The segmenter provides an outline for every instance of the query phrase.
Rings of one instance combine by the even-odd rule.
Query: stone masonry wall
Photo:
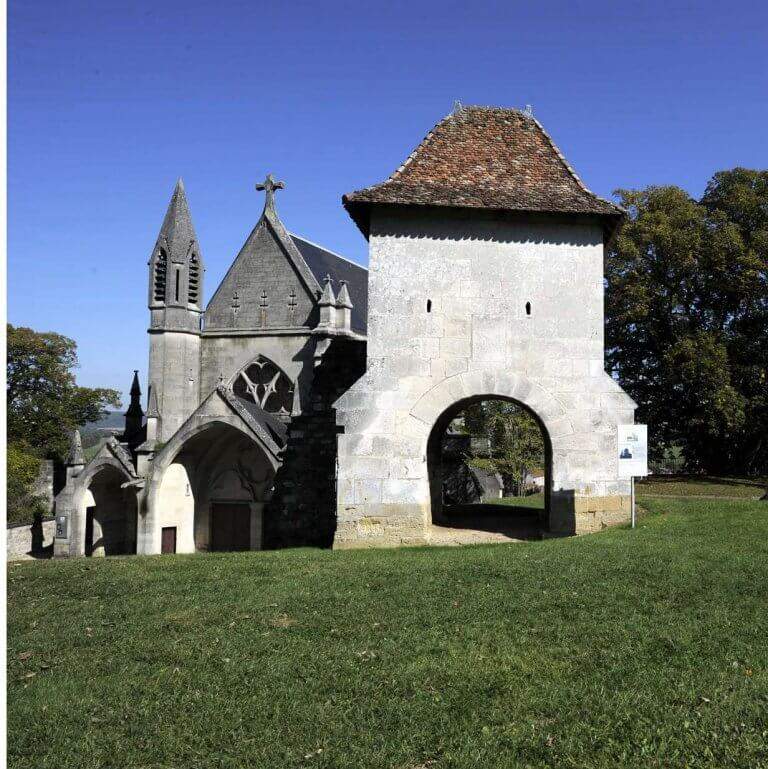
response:
[[[7,557],[8,561],[50,557],[52,549],[55,531],[55,518],[45,518],[32,524],[10,525],[7,530]]]
[[[600,222],[571,219],[520,218],[466,211],[396,213],[381,207],[374,210],[371,224],[367,373],[336,403],[344,433],[340,434],[336,547],[413,544],[429,540],[430,502],[426,448],[428,436],[439,415],[458,402],[489,396],[509,397],[533,409],[544,424],[552,444],[550,530],[569,533],[623,520],[623,503],[613,502],[629,495],[629,482],[617,478],[616,424],[633,422],[633,402],[603,370],[603,234]],[[595,500],[588,511],[579,499]]]
[[[333,403],[365,370],[365,342],[338,338],[331,342],[314,374],[310,397],[301,415],[293,417],[288,427],[287,445],[283,455],[283,464],[276,474],[273,498],[265,507],[265,546],[270,548],[307,545],[328,547],[333,543],[336,524],[337,419]]]

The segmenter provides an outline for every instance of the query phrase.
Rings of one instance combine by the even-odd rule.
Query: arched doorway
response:
[[[173,456],[164,461],[155,503],[155,525],[159,528],[161,551],[174,552],[256,550],[263,548],[263,509],[272,492],[275,468],[264,450],[246,433],[222,421],[212,421],[202,426],[184,442]]]
[[[448,530],[484,532],[508,539],[533,539],[541,537],[548,525],[551,493],[551,442],[542,421],[530,408],[511,398],[494,396],[475,396],[455,402],[438,417],[429,435],[427,453],[432,525]]]
[[[125,473],[111,465],[104,465],[93,474],[84,489],[80,501],[80,518],[84,523],[84,552],[86,556],[109,556],[136,553],[136,520],[137,512],[135,490],[122,488],[126,480]]]

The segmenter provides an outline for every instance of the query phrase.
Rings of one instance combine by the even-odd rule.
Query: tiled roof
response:
[[[624,214],[621,208],[589,191],[571,168],[537,120],[525,112],[501,108],[468,106],[459,108],[435,126],[411,155],[386,181],[344,196],[343,203],[360,228],[366,233],[370,204],[386,204],[470,208],[531,212],[592,214],[618,219]]]

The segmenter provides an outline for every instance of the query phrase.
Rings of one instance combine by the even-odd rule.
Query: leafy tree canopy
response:
[[[77,365],[76,343],[67,337],[51,332],[40,333],[28,328],[11,326],[7,326],[7,375],[8,441],[38,456],[62,460],[66,456],[71,430],[90,422],[102,418],[109,406],[116,407],[120,405],[119,393],[111,389],[78,387],[73,372]]]
[[[713,473],[736,472],[766,473],[768,463],[768,172],[739,168],[715,174],[699,202],[675,186],[617,191],[629,216],[606,263],[606,355],[608,366],[639,405],[637,419],[652,426],[652,451],[658,456],[671,445],[681,446],[690,465]]]
[[[498,399],[490,399],[469,406],[462,414],[458,424],[473,437],[473,456],[468,459],[469,465],[502,475],[505,479],[505,486],[512,487],[521,495],[524,490],[524,480],[527,474],[535,469],[544,467],[545,459],[543,437],[539,425],[527,411],[514,403]]]

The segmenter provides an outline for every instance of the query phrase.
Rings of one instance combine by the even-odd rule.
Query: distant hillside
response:
[[[105,430],[112,430],[117,429],[122,430],[124,427],[125,419],[122,411],[110,411],[103,419],[93,422],[88,423],[81,429],[81,433],[87,433]]]
[[[92,453],[88,449],[94,449],[100,442],[104,438],[121,433],[124,429],[125,419],[123,413],[119,411],[110,411],[103,419],[93,422],[88,423],[80,429],[82,444],[86,454],[86,458],[90,460]]]

